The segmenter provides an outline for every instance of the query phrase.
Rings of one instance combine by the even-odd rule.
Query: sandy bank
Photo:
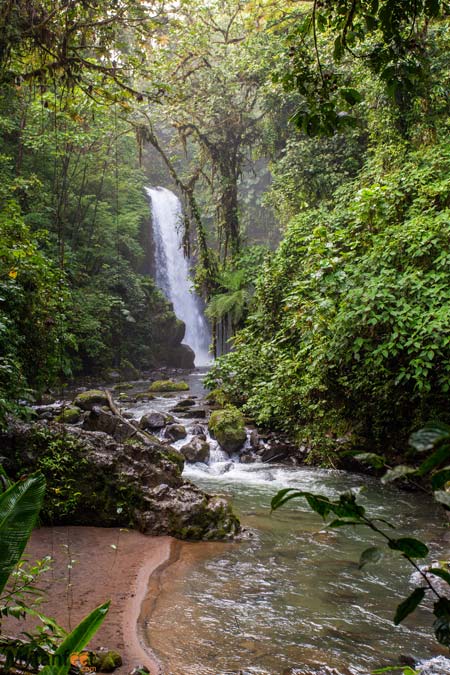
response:
[[[145,664],[154,675],[160,672],[159,664],[149,651],[144,648],[139,637],[138,622],[143,601],[151,602],[151,594],[158,591],[157,575],[170,559],[173,540],[169,537],[149,537],[136,532],[111,528],[79,527],[63,527],[43,528],[34,532],[25,553],[31,561],[50,555],[54,560],[52,570],[42,576],[40,586],[46,593],[46,600],[41,607],[42,612],[55,618],[66,629],[72,628],[92,609],[110,598],[111,608],[101,628],[90,644],[91,648],[96,649],[102,646],[119,651],[123,658],[123,666],[114,672],[124,675],[137,665]],[[8,632],[18,628],[15,620],[8,625]],[[153,575],[152,582],[149,588],[149,577]]]

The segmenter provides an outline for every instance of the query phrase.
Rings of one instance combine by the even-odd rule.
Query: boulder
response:
[[[107,527],[133,527],[144,533],[154,535],[169,535],[183,539],[206,540],[229,539],[239,532],[239,524],[226,500],[208,494],[182,478],[183,455],[153,439],[132,437],[123,444],[104,432],[87,430],[77,426],[40,422],[33,424],[16,423],[0,433],[0,444],[5,469],[12,480],[39,469],[44,473],[48,485],[41,514],[42,522],[57,525],[83,525]],[[55,461],[62,471],[54,472]]]
[[[171,412],[181,412],[185,411],[185,409],[190,407],[195,406],[196,402],[194,399],[186,398],[187,399],[182,399],[178,401],[175,407],[171,409]]]
[[[135,429],[126,424],[124,424],[120,418],[116,416],[110,411],[106,411],[102,408],[98,406],[94,406],[83,422],[83,428],[89,431],[93,431],[102,432],[110,435],[118,441],[122,442],[135,435]]]
[[[120,366],[120,372],[122,376],[122,379],[129,380],[137,380],[139,377],[139,372],[135,366],[127,359],[122,359]]]
[[[178,411],[178,416],[184,418],[195,418],[202,419],[206,418],[206,410],[203,408],[190,408],[192,409],[187,409],[183,411]]]
[[[167,355],[167,361],[171,366],[185,370],[190,370],[195,368],[195,353],[187,344],[179,344],[179,345],[168,350]]]
[[[172,442],[179,440],[186,437],[187,433],[185,428],[183,425],[174,423],[176,424],[169,424],[165,429],[164,433],[164,437]]]
[[[94,406],[109,406],[109,401],[106,392],[101,390],[88,390],[77,395],[73,402],[73,405],[82,409],[83,410],[87,411],[91,410]]]
[[[226,408],[214,411],[211,415],[208,426],[211,435],[216,438],[222,449],[228,452],[236,452],[243,446],[246,440],[246,432],[244,424],[244,418],[241,412],[234,406],[228,405]]]
[[[142,416],[140,423],[140,428],[145,430],[146,429],[159,429],[164,427],[168,423],[167,416],[163,413],[155,410],[151,410]]]
[[[210,453],[210,448],[209,444],[204,440],[202,440],[199,436],[195,436],[190,442],[185,445],[181,447],[180,451],[188,462],[201,462],[205,463],[208,461]]]
[[[70,424],[75,424],[81,421],[82,416],[82,412],[80,408],[75,406],[70,406],[63,409],[61,413],[56,417],[56,421],[65,423]]]
[[[149,388],[149,392],[167,392],[186,391],[190,389],[187,383],[183,381],[163,380],[157,380],[151,384]]]
[[[195,424],[191,429],[191,433],[194,435],[200,436],[204,436],[206,440],[206,431],[205,427],[201,424]]]

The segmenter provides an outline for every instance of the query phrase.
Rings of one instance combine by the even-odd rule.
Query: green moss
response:
[[[246,438],[246,433],[244,423],[244,418],[241,412],[235,406],[229,405],[223,409],[217,410],[212,413],[209,422],[208,427],[211,433],[225,450],[229,452],[233,452],[240,449],[245,442]]]
[[[100,653],[98,655],[100,662],[98,669],[101,672],[106,672],[104,673],[113,672],[117,668],[122,665],[122,659],[120,654],[116,651],[110,650],[104,654]]]
[[[132,389],[134,385],[130,383],[124,382],[125,383],[120,383],[115,385],[114,388],[114,390],[122,391]]]
[[[151,393],[147,392],[142,392],[137,394],[133,397],[137,400],[152,400],[155,398]]]
[[[186,391],[190,389],[187,383],[183,381],[176,382],[171,380],[160,380],[152,383],[149,388],[149,391],[154,392],[163,392]]]
[[[99,390],[88,390],[90,391],[83,392],[77,395],[72,404],[84,410],[91,410],[93,406],[97,406],[98,405],[102,406],[104,405],[109,407],[109,403],[108,398],[105,391]]]
[[[178,467],[181,475],[184,468],[184,464],[185,460],[183,455],[173,448],[168,449],[164,451],[164,456],[168,459]]]
[[[211,405],[217,405],[223,408],[229,401],[227,395],[220,389],[213,389],[206,397],[206,402]]]
[[[71,406],[63,410],[61,414],[56,417],[56,421],[60,423],[75,424],[80,421],[81,417],[81,411],[79,407]]]

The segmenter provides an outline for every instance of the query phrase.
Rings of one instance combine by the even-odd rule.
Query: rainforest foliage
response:
[[[179,1],[58,2],[10,0],[0,10],[0,227],[0,409],[2,417],[30,394],[80,373],[100,373],[130,363],[139,368],[157,365],[180,326],[150,277],[149,211],[142,187],[157,177],[177,190],[185,204],[184,244],[195,266],[195,285],[207,301],[216,352],[233,351],[217,361],[208,380],[261,424],[279,427],[299,437],[351,438],[375,444],[401,444],[411,428],[432,416],[448,417],[449,344],[448,245],[448,4],[437,0],[308,2],[275,0]]]

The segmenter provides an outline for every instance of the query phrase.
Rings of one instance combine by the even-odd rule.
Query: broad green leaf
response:
[[[357,90],[353,88],[340,88],[339,92],[343,99],[351,106],[362,101],[362,97],[361,93]]]
[[[382,549],[376,546],[367,548],[363,551],[360,557],[359,564],[359,569],[361,569],[368,563],[376,563],[380,561],[383,556],[383,553]]]
[[[408,537],[406,537],[393,540],[389,541],[388,545],[391,549],[400,551],[407,556],[411,558],[423,558],[427,556],[429,552],[428,547],[424,543],[417,539]]]
[[[404,601],[398,605],[394,618],[394,624],[397,625],[403,621],[408,615],[414,611],[423,599],[425,595],[425,588],[416,588],[408,598]]]
[[[11,572],[20,559],[36,522],[43,501],[46,485],[44,476],[39,473],[35,473],[20,481],[15,483],[0,495],[0,594],[3,590]]]
[[[433,612],[436,617],[433,627],[434,629],[436,638],[440,644],[450,646],[450,600],[442,596],[435,604],[434,602]]]
[[[362,525],[366,524],[358,520],[346,519],[336,519],[327,524],[327,527],[332,528],[336,528],[351,525]]]
[[[438,466],[450,459],[450,446],[446,443],[433,452],[419,467],[417,471],[418,475],[422,476],[427,474],[433,469]]]
[[[275,495],[271,501],[271,510],[273,511],[279,508],[288,501],[295,498],[304,496],[306,494],[293,488],[286,488],[281,490]]]
[[[436,501],[442,504],[446,507],[450,508],[450,492],[442,491],[436,491],[433,493]]]
[[[435,473],[432,477],[431,481],[433,490],[438,490],[443,487],[446,483],[450,481],[450,466],[447,466]]]
[[[375,453],[359,453],[354,456],[354,458],[363,463],[368,464],[376,468],[383,468],[385,465],[385,458],[382,456]]]
[[[413,467],[405,465],[399,465],[391,469],[390,469],[382,476],[381,481],[384,484],[394,481],[409,474],[415,473],[416,469]]]
[[[54,657],[56,660],[56,665],[60,665],[62,659],[67,660],[72,653],[81,651],[88,643],[97,631],[104,620],[110,605],[109,600],[95,609],[86,617],[78,625],[64,640],[55,652]]]
[[[446,439],[450,439],[450,426],[443,423],[435,422],[430,422],[421,429],[411,435],[409,439],[410,445],[420,452],[428,450],[434,447],[439,442]]]

